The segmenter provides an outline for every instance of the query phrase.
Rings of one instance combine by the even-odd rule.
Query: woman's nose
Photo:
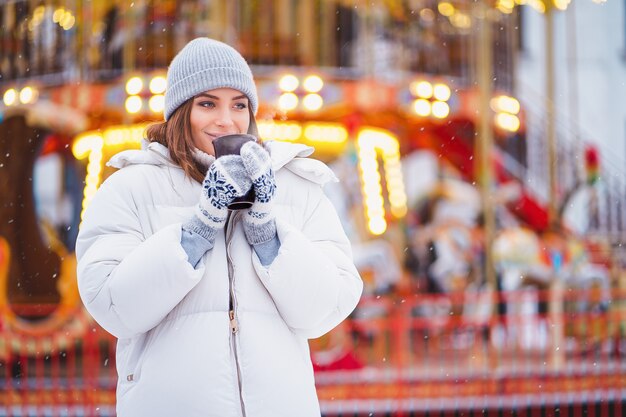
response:
[[[220,112],[215,122],[218,126],[230,126],[233,124],[233,120],[229,112],[227,111],[222,111],[224,112]]]

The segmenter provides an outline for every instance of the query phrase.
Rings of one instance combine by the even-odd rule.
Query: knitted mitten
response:
[[[235,198],[243,195],[250,189],[252,182],[243,164],[242,157],[238,155],[226,155],[219,158],[212,163],[203,182],[200,200],[194,216],[182,226],[184,230],[197,233],[203,237],[213,246],[217,232],[224,227],[227,217],[227,207]]]
[[[258,144],[254,142],[247,142],[242,147],[240,152],[245,167],[252,181],[255,193],[255,200],[252,206],[244,216],[244,231],[248,242],[252,245],[258,245],[269,241],[273,239],[277,236],[274,214],[272,210],[273,204],[273,198],[276,188],[275,178],[271,166],[271,161],[270,156],[267,151]]]

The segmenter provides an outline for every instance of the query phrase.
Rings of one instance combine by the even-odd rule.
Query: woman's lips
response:
[[[236,132],[220,133],[213,133],[205,132],[206,134],[214,139],[216,139],[222,136],[230,135],[232,134],[236,134]]]

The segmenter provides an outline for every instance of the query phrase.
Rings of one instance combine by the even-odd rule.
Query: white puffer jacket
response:
[[[108,164],[120,169],[104,182],[89,205],[82,223],[76,247],[79,290],[85,306],[101,326],[118,338],[117,355],[117,412],[119,417],[161,416],[210,417],[311,417],[320,415],[307,339],[322,336],[347,317],[357,304],[362,290],[362,282],[352,262],[350,246],[334,209],[320,186],[335,178],[329,168],[319,161],[303,158],[313,152],[310,147],[283,143],[268,143],[277,182],[276,211],[280,250],[270,267],[263,267],[244,236],[239,213],[230,217],[227,235],[219,233],[214,248],[207,252],[196,269],[192,268],[181,245],[181,223],[191,217],[200,193],[201,185],[185,177],[183,171],[169,160],[167,148],[152,142],[145,150],[125,151],[115,156]],[[234,300],[234,321],[229,319],[229,301]]]

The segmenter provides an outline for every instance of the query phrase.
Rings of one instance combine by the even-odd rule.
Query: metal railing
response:
[[[311,342],[318,393],[324,415],[416,416],[429,410],[446,410],[453,413],[465,410],[516,410],[517,415],[538,416],[549,406],[580,410],[600,402],[602,406],[620,407],[626,395],[626,290],[605,288],[565,289],[557,299],[552,291],[529,286],[517,291],[497,294],[484,291],[466,291],[453,294],[365,297],[351,317],[330,333]],[[35,337],[0,329],[0,416],[113,416],[115,400],[115,339],[91,321],[80,336],[64,338],[64,333]]]

